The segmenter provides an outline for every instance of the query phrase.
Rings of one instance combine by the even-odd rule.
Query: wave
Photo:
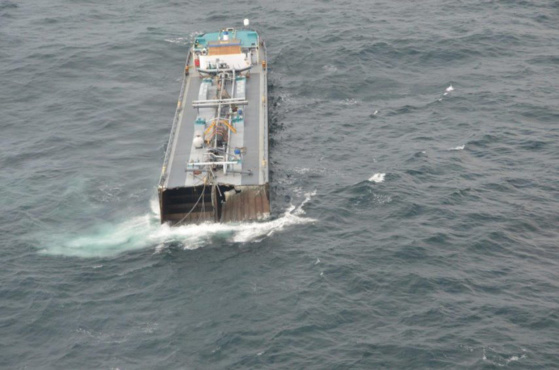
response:
[[[368,179],[369,182],[380,183],[384,182],[386,173],[375,173],[373,176]]]
[[[446,88],[444,93],[442,94],[445,96],[449,94],[450,92],[454,91],[454,87],[452,85],[448,85],[450,86]]]

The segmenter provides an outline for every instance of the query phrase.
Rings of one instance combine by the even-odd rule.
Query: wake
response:
[[[54,240],[47,242],[41,253],[53,255],[60,255],[82,257],[107,257],[117,255],[126,251],[153,248],[155,253],[160,253],[172,245],[180,245],[183,249],[191,250],[203,247],[210,244],[217,239],[238,243],[259,242],[264,239],[291,226],[312,223],[317,220],[305,216],[304,205],[308,203],[317,192],[305,194],[305,198],[298,206],[292,205],[278,218],[257,222],[233,223],[224,224],[214,223],[205,223],[197,225],[188,225],[173,227],[159,222],[159,208],[156,198],[150,201],[151,212],[142,216],[135,217],[118,224],[99,225],[91,234],[71,237],[61,235]]]

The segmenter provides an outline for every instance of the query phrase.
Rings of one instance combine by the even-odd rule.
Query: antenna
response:
[[[244,21],[244,26],[247,27],[249,26],[250,22],[248,18],[245,18]]]

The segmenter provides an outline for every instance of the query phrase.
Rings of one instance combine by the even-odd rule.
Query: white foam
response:
[[[159,203],[157,198],[153,197],[150,201],[150,211],[151,211],[153,215],[157,216],[159,219],[160,215],[160,212]]]
[[[448,149],[448,150],[453,151],[457,151],[464,150],[465,146],[466,145],[460,145],[462,146],[458,146],[453,148]]]
[[[149,234],[149,231],[157,225],[156,221],[151,213],[146,215],[133,218],[116,225],[111,224],[99,225],[89,234],[72,237],[66,234],[53,235],[51,239],[43,241],[46,246],[41,252],[46,254],[63,255],[83,257],[100,257],[114,255],[124,251],[129,250],[144,248],[148,245],[146,238]]]
[[[488,358],[486,354],[486,349],[482,347],[482,360],[487,362],[495,366],[502,367],[503,367],[507,366],[510,362],[514,362],[527,358],[526,354],[524,353],[521,356],[513,355],[509,358],[497,358],[493,360]],[[522,351],[525,352],[525,349],[522,349]],[[504,363],[501,361],[504,360]],[[495,357],[497,356],[492,356]]]
[[[454,91],[454,87],[452,85],[448,85],[450,86],[445,89],[445,93],[443,95],[445,96],[449,94],[450,92]]]
[[[302,217],[297,211],[301,206],[296,209],[291,207],[279,218],[263,222],[233,223],[226,224],[214,223],[205,223],[198,225],[188,225],[176,227],[171,227],[167,225],[163,225],[148,236],[153,242],[164,243],[166,244],[174,242],[182,243],[184,249],[196,249],[205,245],[210,241],[211,237],[220,237],[234,242],[243,243],[260,241],[264,238],[270,236],[274,233],[283,229],[288,226],[308,223],[316,221],[313,219]]]
[[[349,98],[342,101],[341,102],[342,105],[347,106],[352,106],[359,105],[361,103],[360,101],[353,98]]]
[[[188,37],[178,37],[166,39],[164,39],[165,42],[174,43],[172,44],[187,45],[192,44],[195,38],[204,33],[198,32],[191,32]]]
[[[526,354],[521,354],[523,355],[519,356],[514,355],[512,356],[508,359],[506,361],[507,365],[510,362],[519,361],[521,359],[525,359],[527,357]]]
[[[386,173],[375,173],[373,176],[368,179],[369,182],[380,183],[384,182]]]
[[[103,257],[116,255],[125,251],[148,248],[155,245],[154,253],[161,253],[172,243],[179,243],[185,249],[196,249],[212,243],[212,238],[219,238],[239,243],[257,242],[290,226],[311,223],[317,221],[311,218],[304,217],[305,213],[303,207],[317,192],[305,194],[305,198],[299,206],[290,206],[281,217],[261,222],[231,223],[227,224],[209,223],[171,227],[165,224],[161,225],[159,221],[159,207],[156,199],[150,201],[151,213],[131,219],[116,225],[107,224],[96,228],[91,234],[78,236],[73,238],[66,235],[60,235],[54,240],[46,242],[47,247],[40,251],[47,254],[83,257]]]
[[[181,37],[176,37],[178,38],[166,39],[164,41],[175,44],[184,45],[188,45],[189,43],[189,38]]]
[[[293,170],[299,174],[306,174],[313,171],[313,169],[309,168],[294,168]]]

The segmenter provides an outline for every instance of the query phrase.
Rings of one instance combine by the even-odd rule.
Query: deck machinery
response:
[[[184,76],[158,189],[160,206],[161,221],[175,225],[205,222],[237,222],[267,218],[270,214],[268,152],[267,78],[266,52],[265,44],[254,30],[226,28],[218,32],[208,33],[197,36],[187,56]]]

